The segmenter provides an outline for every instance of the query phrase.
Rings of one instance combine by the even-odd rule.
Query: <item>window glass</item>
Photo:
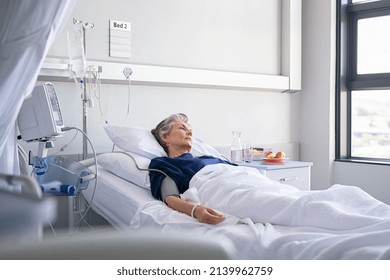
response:
[[[374,91],[352,91],[351,110],[351,156],[354,157],[385,158],[390,158],[390,90],[378,90]]]
[[[390,73],[390,21],[390,15],[384,16],[361,19],[358,21],[357,63],[357,74],[389,73]]]

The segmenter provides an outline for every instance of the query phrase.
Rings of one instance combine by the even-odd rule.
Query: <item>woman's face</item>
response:
[[[191,126],[187,123],[183,121],[178,121],[174,123],[173,123],[171,131],[167,134],[163,136],[163,140],[167,145],[169,150],[175,149],[176,150],[185,149],[189,151],[191,150],[192,144],[192,130]]]

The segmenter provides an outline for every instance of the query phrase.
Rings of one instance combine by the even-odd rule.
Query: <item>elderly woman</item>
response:
[[[375,199],[359,188],[350,186],[335,185],[326,190],[316,191],[301,191],[291,186],[274,182],[260,173],[257,169],[241,166],[210,156],[195,157],[191,154],[192,142],[192,129],[185,114],[174,114],[160,122],[152,132],[156,139],[165,150],[168,156],[151,159],[150,169],[157,169],[162,172],[150,171],[151,190],[154,197],[163,201],[173,209],[189,215],[204,223],[218,224],[226,218],[216,211],[242,218],[250,218],[253,222],[270,223],[291,226],[311,226],[337,230],[346,230],[364,227],[384,222],[390,222],[390,206]],[[187,193],[197,193],[200,203],[192,203],[185,199]]]
[[[208,207],[201,205],[194,205],[180,198],[180,195],[189,188],[189,182],[194,175],[206,165],[220,163],[233,164],[210,156],[194,157],[190,154],[192,146],[192,130],[188,122],[187,116],[183,114],[175,114],[167,118],[158,124],[156,128],[152,130],[154,136],[167,153],[168,157],[163,157],[152,159],[150,166],[151,169],[158,169],[168,174],[169,178],[157,172],[150,172],[152,191],[154,197],[163,201],[170,207],[176,210],[187,214],[197,219],[201,222],[216,224],[224,220],[224,217]]]

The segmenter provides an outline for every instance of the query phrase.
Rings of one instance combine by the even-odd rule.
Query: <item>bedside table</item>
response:
[[[271,179],[282,183],[291,185],[301,190],[310,190],[311,167],[314,163],[306,162],[285,160],[283,164],[266,164],[261,161],[253,161],[250,163],[239,163],[239,165],[253,167],[259,170],[265,175]]]

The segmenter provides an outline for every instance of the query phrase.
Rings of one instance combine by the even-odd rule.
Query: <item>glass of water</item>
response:
[[[252,141],[248,140],[244,140],[242,144],[243,150],[243,161],[249,163],[253,161],[253,148]]]

